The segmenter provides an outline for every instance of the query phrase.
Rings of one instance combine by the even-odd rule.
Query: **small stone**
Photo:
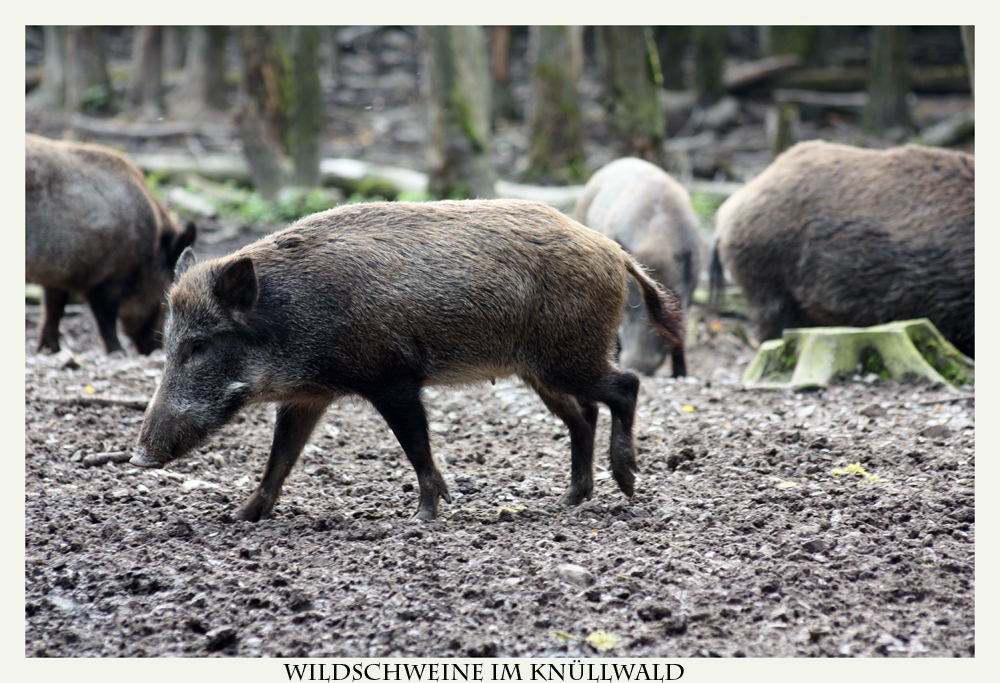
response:
[[[206,649],[212,652],[224,649],[233,645],[237,642],[237,631],[234,627],[228,626],[223,626],[212,630],[206,634],[207,642]]]
[[[594,577],[587,569],[575,564],[568,563],[557,566],[555,571],[559,577],[568,582],[581,587],[588,587],[596,581]]]

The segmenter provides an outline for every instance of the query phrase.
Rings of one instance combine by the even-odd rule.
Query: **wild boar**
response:
[[[631,497],[636,465],[632,431],[639,378],[614,366],[613,355],[629,275],[638,282],[653,323],[680,344],[678,307],[617,244],[540,203],[509,200],[347,205],[313,215],[224,258],[195,264],[190,249],[181,257],[168,298],[165,373],[146,411],[132,465],[161,467],[191,450],[249,403],[277,402],[277,419],[269,460],[259,486],[235,515],[251,522],[269,516],[285,479],[326,407],[341,396],[358,395],[370,402],[386,420],[416,472],[420,496],[416,519],[434,519],[440,496],[450,503],[448,488],[432,458],[420,388],[426,385],[459,385],[517,374],[567,426],[571,437],[571,479],[562,501],[574,505],[593,495],[592,465],[598,402],[606,403],[612,414],[610,461],[617,485]]]
[[[779,338],[784,328],[820,326],[869,326],[897,320],[927,317],[964,355],[974,356],[974,240],[975,236],[974,157],[967,153],[909,145],[887,150],[869,150],[819,141],[799,143],[779,156],[762,174],[736,192],[718,210],[712,289],[720,290],[722,265],[743,291],[762,340]]]
[[[635,158],[621,158],[603,167],[590,179],[577,203],[575,215],[578,221],[619,243],[639,262],[645,266],[652,278],[679,298],[684,312],[688,310],[701,270],[701,241],[699,235],[699,223],[686,190],[663,170],[648,162]],[[627,304],[619,335],[622,366],[652,376],[671,353],[673,377],[686,375],[684,350],[650,326],[637,288],[630,284]]]
[[[70,294],[81,296],[89,303],[108,354],[122,349],[116,329],[118,319],[140,353],[148,354],[158,346],[163,324],[165,291],[171,282],[174,266],[181,252],[193,243],[197,229],[190,223],[181,231],[147,186],[142,171],[118,152],[95,145],[50,140],[33,134],[25,134],[26,232],[25,280],[44,287],[44,309],[39,331],[38,350],[59,351],[59,323]]]

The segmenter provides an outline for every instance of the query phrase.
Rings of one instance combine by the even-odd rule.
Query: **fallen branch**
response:
[[[82,396],[57,397],[39,396],[33,396],[28,400],[34,400],[65,405],[77,405],[90,406],[94,405],[103,406],[120,406],[142,411],[145,411],[148,404],[148,399],[142,398],[110,397]]]
[[[126,452],[104,452],[88,455],[83,458],[83,466],[88,467],[99,466],[111,462],[119,463],[129,461],[133,454]]]

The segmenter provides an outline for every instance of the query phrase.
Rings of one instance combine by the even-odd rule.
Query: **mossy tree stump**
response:
[[[830,382],[845,376],[876,374],[881,378],[905,381],[926,381],[951,387],[974,385],[974,362],[954,348],[927,319],[894,322],[866,328],[840,327],[799,328],[785,330],[781,339],[763,342],[742,378],[744,385],[753,388],[801,390],[828,386]]]

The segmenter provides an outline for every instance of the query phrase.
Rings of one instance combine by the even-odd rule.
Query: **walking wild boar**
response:
[[[420,391],[425,384],[457,385],[517,374],[569,428],[571,440],[571,479],[562,501],[575,505],[592,496],[594,440],[599,401],[609,406],[612,417],[610,462],[618,488],[631,497],[636,467],[632,431],[639,379],[614,365],[615,338],[626,297],[626,278],[636,279],[653,323],[680,344],[679,312],[676,305],[618,245],[544,205],[526,201],[496,200],[419,203],[386,202],[345,206],[312,215],[229,256],[196,264],[190,249],[182,256],[168,298],[165,373],[146,411],[132,464],[158,468],[190,451],[249,403],[277,402],[277,419],[269,459],[259,486],[235,515],[252,522],[270,515],[283,483],[326,407],[341,396],[361,395],[385,418],[415,470],[419,486],[418,520],[437,516],[439,496],[450,502],[448,489],[432,458]]]
[[[679,298],[684,312],[688,310],[701,270],[701,245],[698,222],[687,191],[664,171],[651,163],[635,158],[621,158],[603,167],[590,179],[577,203],[576,220],[617,242],[646,267],[652,278]],[[675,344],[650,326],[637,289],[630,284],[625,315],[620,329],[621,365],[649,375],[653,375],[671,353],[673,377],[686,375],[686,367],[683,347]]]
[[[158,347],[163,324],[165,290],[169,286],[178,256],[195,240],[195,225],[189,224],[181,231],[146,185],[142,172],[121,154],[100,146],[52,140],[26,133],[25,142],[26,223],[25,230],[25,280],[44,287],[44,310],[39,332],[38,350],[59,351],[59,323],[70,294],[79,295],[89,303],[108,354],[122,349],[116,329],[117,319],[140,353],[147,354]]]
[[[782,154],[759,176],[730,197],[718,210],[713,290],[721,288],[721,265],[725,267],[744,293],[762,339],[779,338],[784,328],[819,326],[869,326],[897,320],[927,317],[964,355],[974,356],[974,192],[975,158],[967,153],[909,145],[884,151],[868,150],[819,141],[799,143]]]

